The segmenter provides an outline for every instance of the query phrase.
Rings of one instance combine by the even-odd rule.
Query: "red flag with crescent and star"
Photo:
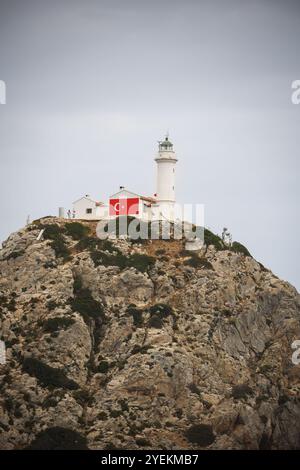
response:
[[[138,215],[139,213],[139,198],[119,198],[117,199],[110,199],[109,204],[109,213],[111,216],[128,215]]]

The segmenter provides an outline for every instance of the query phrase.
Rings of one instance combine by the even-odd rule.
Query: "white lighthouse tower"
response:
[[[159,213],[160,216],[169,220],[174,220],[175,190],[175,168],[177,161],[176,155],[173,149],[173,145],[170,141],[167,134],[164,141],[159,141],[159,150],[155,160],[157,163],[157,183],[156,194]]]

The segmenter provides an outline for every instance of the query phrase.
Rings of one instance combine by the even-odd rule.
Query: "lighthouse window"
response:
[[[92,208],[87,208],[86,210],[86,214],[92,214]]]

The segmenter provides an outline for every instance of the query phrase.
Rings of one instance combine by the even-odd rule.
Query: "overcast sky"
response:
[[[56,216],[59,205],[69,208],[74,200],[87,193],[104,201],[122,185],[133,191],[149,195],[155,193],[155,155],[157,143],[168,129],[179,158],[177,169],[177,200],[186,203],[204,203],[206,225],[220,234],[225,225],[237,240],[246,245],[252,254],[276,274],[300,288],[299,230],[299,171],[300,107],[291,103],[291,82],[300,78],[300,4],[299,0],[58,0],[0,0],[0,77],[7,85],[7,105],[0,105],[0,241],[24,225],[29,214],[32,219],[51,214]]]

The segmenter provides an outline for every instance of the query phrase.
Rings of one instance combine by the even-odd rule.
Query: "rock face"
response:
[[[101,243],[95,238],[95,223],[87,222],[73,230],[66,230],[67,223],[55,218],[45,218],[10,236],[0,253],[0,334],[6,346],[6,364],[0,366],[0,449],[53,448],[56,434],[65,436],[55,448],[80,448],[101,449],[300,449],[300,365],[293,365],[291,344],[300,337],[300,306],[298,293],[292,286],[278,278],[249,256],[210,245],[197,254],[185,252],[181,241],[155,241],[138,244],[125,239]],[[41,228],[45,228],[44,240],[36,241]]]

